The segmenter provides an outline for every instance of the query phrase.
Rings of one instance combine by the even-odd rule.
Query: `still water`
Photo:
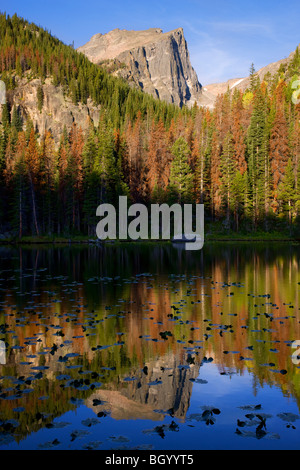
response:
[[[62,246],[0,247],[0,338],[2,348],[0,370],[0,450],[13,449],[110,449],[190,450],[201,449],[300,449],[300,363],[293,342],[300,339],[300,245],[285,243],[206,243],[200,252],[180,250],[168,244],[125,244],[121,245],[89,246]]]

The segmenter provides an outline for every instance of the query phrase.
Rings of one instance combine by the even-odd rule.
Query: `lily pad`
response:
[[[85,426],[90,427],[94,425],[98,424],[101,422],[98,419],[94,418],[88,418],[86,419],[81,421],[81,423]]]
[[[288,412],[285,412],[277,414],[278,417],[284,421],[289,422],[295,422],[298,418],[299,420],[299,416],[293,413]]]

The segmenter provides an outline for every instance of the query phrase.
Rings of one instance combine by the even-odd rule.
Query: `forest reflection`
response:
[[[299,367],[291,361],[292,341],[300,338],[299,268],[300,246],[290,244],[210,243],[197,253],[179,250],[168,244],[127,244],[121,245],[87,246],[67,246],[1,247],[0,284],[1,340],[6,343],[6,363],[0,366],[0,405],[1,419],[13,419],[16,409],[22,407],[16,439],[20,439],[27,433],[51,424],[53,417],[75,408],[80,399],[98,415],[109,413],[113,419],[140,419],[162,420],[166,413],[184,421],[188,411],[194,383],[201,383],[201,369],[204,364],[211,364],[219,375],[251,374],[254,389],[271,383],[280,388],[284,396],[292,396],[300,406]]]

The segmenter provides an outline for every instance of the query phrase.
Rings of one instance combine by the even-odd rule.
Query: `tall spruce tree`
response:
[[[171,164],[170,174],[169,191],[171,200],[175,201],[181,204],[191,202],[193,195],[193,176],[188,161],[190,150],[186,140],[182,137],[179,137],[175,142],[171,150],[174,158]]]
[[[297,197],[295,190],[295,176],[293,167],[291,159],[289,159],[281,183],[279,183],[278,192],[278,199],[281,204],[283,213],[287,216],[289,224],[290,226],[292,222],[292,217],[295,210],[295,204]]]
[[[248,166],[249,170],[249,200],[251,207],[251,213],[254,227],[256,230],[258,222],[266,215],[267,202],[269,195],[269,171],[268,144],[267,125],[266,121],[267,115],[266,103],[260,87],[258,87],[254,96],[253,109],[247,139]]]

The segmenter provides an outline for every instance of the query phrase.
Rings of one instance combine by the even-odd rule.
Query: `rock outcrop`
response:
[[[12,113],[13,108],[17,107],[24,122],[29,118],[31,119],[35,128],[39,133],[41,137],[46,130],[51,130],[56,144],[58,144],[64,125],[69,130],[74,121],[84,131],[88,129],[91,120],[97,125],[100,113],[100,106],[95,106],[89,98],[86,104],[79,103],[78,105],[73,104],[71,98],[66,96],[61,86],[54,86],[51,79],[46,79],[43,84],[40,79],[36,79],[28,80],[26,76],[25,78],[17,80],[17,85],[13,90],[9,90],[7,94],[7,99]],[[43,94],[43,104],[40,110],[38,107],[38,89],[42,86]],[[1,120],[1,112],[0,114],[0,122]]]
[[[161,29],[152,28],[144,31],[131,31],[116,29],[106,34],[97,34],[92,37],[89,42],[77,49],[84,54],[94,63],[104,65],[115,74],[124,78],[137,87],[161,100],[181,106],[186,105],[191,106],[196,102],[200,102],[202,97],[202,87],[198,80],[197,75],[191,64],[187,45],[182,27],[164,34]]]

